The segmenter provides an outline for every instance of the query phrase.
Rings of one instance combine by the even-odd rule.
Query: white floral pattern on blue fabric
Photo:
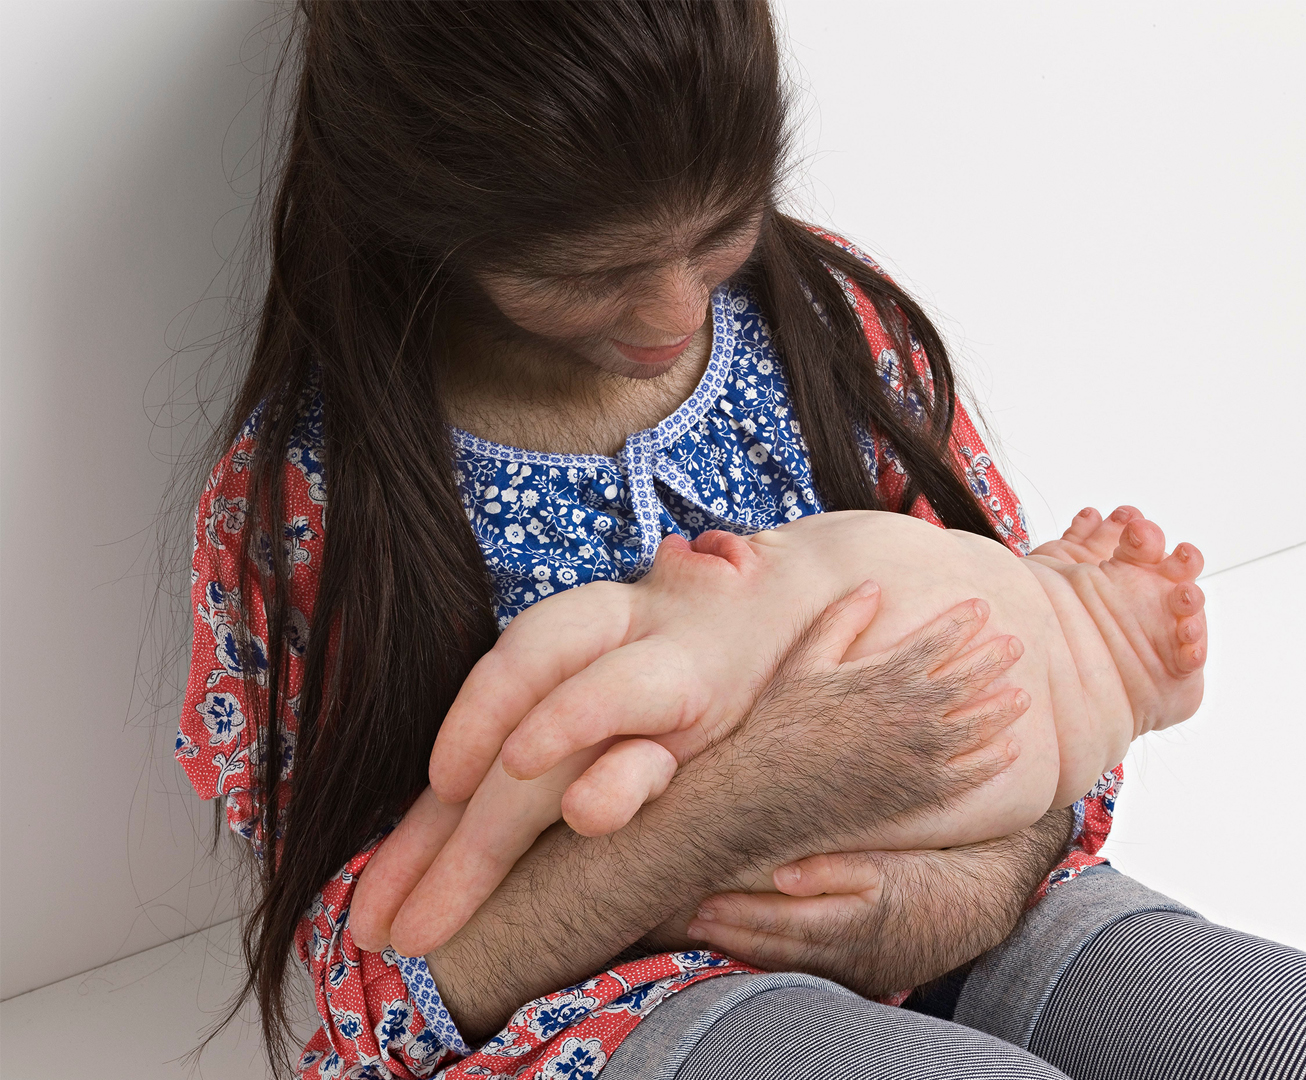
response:
[[[466,1043],[441,998],[424,956],[408,957],[396,955],[398,967],[413,1003],[426,1023],[427,1030],[433,1033],[443,1046],[463,1056],[471,1055],[472,1049]]]
[[[712,296],[713,349],[699,387],[675,412],[654,427],[631,434],[619,456],[544,453],[504,446],[453,428],[456,473],[466,513],[483,552],[495,587],[500,627],[531,605],[558,590],[597,580],[633,581],[648,571],[660,540],[674,532],[692,538],[714,527],[748,535],[821,510],[799,424],[794,415],[783,367],[755,298],[745,290],[723,284]]]

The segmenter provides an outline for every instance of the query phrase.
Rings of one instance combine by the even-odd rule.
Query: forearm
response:
[[[661,797],[643,807],[627,826],[610,836],[586,839],[558,825],[544,834],[460,932],[427,958],[445,1001],[469,1039],[493,1032],[522,1003],[602,970],[608,960],[654,929],[728,883],[814,852],[869,847],[877,825],[907,814],[944,805],[1008,766],[1006,748],[990,746],[988,726],[955,709],[973,700],[1012,662],[1006,639],[996,639],[948,667],[983,622],[981,610],[965,605],[941,617],[891,653],[844,667],[839,663],[851,635],[836,615],[819,619],[794,647],[739,728],[684,766]]]
[[[498,1030],[518,1005],[578,981],[606,967],[609,960],[681,909],[689,898],[703,899],[757,858],[766,841],[740,842],[747,833],[767,834],[751,826],[746,805],[722,806],[730,799],[732,754],[728,745],[709,750],[680,772],[662,797],[644,807],[632,822],[614,835],[584,838],[561,824],[544,833],[487,902],[454,938],[426,958],[445,1002],[468,1040],[478,1040]],[[722,829],[723,818],[733,818],[735,828]]]
[[[1032,827],[1004,838],[943,852],[926,852],[886,865],[871,932],[848,952],[843,970],[823,972],[867,996],[881,996],[924,983],[969,962],[998,944],[1010,934],[1037,888],[1063,856],[1073,825],[1073,810],[1052,810]]]

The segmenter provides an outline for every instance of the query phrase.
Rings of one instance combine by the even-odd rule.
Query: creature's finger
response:
[[[1003,635],[989,640],[936,668],[931,677],[937,681],[952,680],[975,695],[987,688],[994,680],[1018,661],[1024,652],[1023,643],[1013,635]]]
[[[988,743],[1008,728],[1028,710],[1032,701],[1031,696],[1020,687],[1005,687],[983,698],[947,714],[943,719],[955,730],[964,729],[964,737],[958,747],[958,754],[967,753]]]
[[[1182,541],[1162,563],[1160,571],[1171,580],[1178,582],[1193,581],[1200,575],[1204,567],[1204,558],[1200,550],[1193,544]]]
[[[566,790],[561,805],[563,816],[572,829],[581,835],[596,836],[613,832],[624,826],[645,803],[662,795],[677,769],[677,759],[659,743],[644,739],[625,739],[617,742]]]
[[[868,578],[850,592],[828,605],[800,638],[790,659],[791,663],[795,661],[809,672],[831,671],[842,663],[843,658],[861,633],[871,624],[879,610],[882,591],[877,583]]]
[[[522,720],[549,692],[622,642],[629,626],[629,598],[624,586],[607,583],[595,583],[548,598],[517,617],[468,676],[442,724],[431,757],[430,780],[440,800],[457,803],[471,797],[506,740]]]
[[[562,793],[609,745],[605,742],[577,754],[535,781],[525,782],[508,777],[497,760],[467,806],[459,824],[394,919],[390,937],[397,951],[404,955],[422,955],[445,943],[469,920],[546,828],[559,819]]]
[[[713,950],[727,955],[734,959],[765,970],[781,971],[809,969],[813,966],[811,962],[813,947],[807,942],[723,923],[703,923],[696,921],[689,925],[688,934],[691,939],[701,942]]]
[[[838,894],[811,896],[793,896],[769,892],[720,894],[709,898],[701,904],[691,924],[705,927],[716,924],[732,925],[759,932],[811,939],[837,934],[839,929],[859,917],[863,917],[874,905],[875,897],[868,899],[856,894]]]
[[[978,598],[972,598],[956,605],[886,649],[856,661],[858,666],[877,667],[894,657],[909,657],[932,672],[936,671],[963,655],[965,648],[983,628],[989,618],[990,608],[987,602]]]
[[[1093,507],[1086,507],[1077,514],[1063,534],[1063,539],[1082,545],[1089,539],[1103,520],[1099,512]]]
[[[1021,752],[1020,744],[1016,739],[1008,737],[983,744],[975,749],[955,756],[948,762],[948,768],[966,784],[973,787],[988,781],[1010,768],[1016,762]]]
[[[1169,599],[1171,611],[1179,617],[1194,616],[1203,610],[1205,601],[1204,591],[1194,582],[1178,584],[1171,592]]]
[[[393,920],[454,830],[462,816],[465,804],[443,804],[428,787],[421,794],[392,833],[385,840],[364,869],[350,906],[349,925],[354,942],[365,950],[379,952],[389,944]]]
[[[590,665],[553,689],[521,722],[503,744],[502,762],[509,775],[525,780],[536,778],[570,755],[601,740],[624,735],[658,736],[688,727],[712,703],[708,688],[681,647],[673,639],[658,636],[643,638],[596,658]]]
[[[882,880],[875,853],[863,851],[817,854],[776,868],[773,874],[774,885],[782,893],[796,897],[810,897],[825,894],[860,894],[867,902],[877,896]]]

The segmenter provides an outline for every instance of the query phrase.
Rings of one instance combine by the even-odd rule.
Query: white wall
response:
[[[1303,334],[1305,16],[1301,6],[868,2],[783,5],[810,94],[810,183],[798,193],[815,214],[873,250],[940,314],[1008,458],[1037,530],[1046,537],[1083,504],[1130,501],[1205,550],[1214,571],[1306,540],[1306,511],[1295,466]],[[9,996],[172,938],[231,910],[222,872],[204,858],[192,821],[204,821],[167,757],[169,715],[160,741],[141,725],[132,697],[149,531],[168,474],[169,435],[153,431],[142,404],[165,396],[151,377],[179,338],[194,341],[219,324],[215,304],[188,309],[207,294],[240,228],[243,196],[227,182],[259,119],[242,108],[264,62],[249,34],[268,9],[245,3],[34,5],[8,10],[4,49],[2,662],[3,996]],[[1238,784],[1221,805],[1222,843],[1243,849],[1236,880],[1217,897],[1220,917],[1290,936],[1292,920],[1257,909],[1259,895],[1300,893],[1301,870],[1275,868],[1267,853],[1298,849],[1284,762],[1302,761],[1301,704],[1268,651],[1257,674],[1260,697],[1239,693],[1247,665],[1229,666],[1192,731],[1216,733],[1195,758],[1150,745],[1148,776],[1178,769],[1176,787],[1136,782],[1121,804],[1132,842],[1121,862],[1144,878],[1153,865],[1173,892],[1211,875],[1208,835],[1195,837],[1173,806],[1236,748]],[[1257,624],[1256,602],[1289,595],[1270,574],[1221,609]],[[1279,713],[1242,723],[1248,701]],[[1274,563],[1301,585],[1301,559]],[[1276,782],[1258,784],[1258,763],[1274,763]],[[1282,603],[1283,635],[1303,633]]]
[[[1136,503],[1177,539],[1196,541],[1213,571],[1306,539],[1306,485],[1288,472],[1300,423],[1306,280],[1306,5],[1249,3],[823,2],[792,0],[784,6],[796,59],[808,83],[810,182],[800,196],[818,216],[871,249],[938,314],[960,352],[960,362],[1000,438],[1038,533],[1054,536],[1084,504]]]
[[[144,604],[151,596],[152,523],[169,475],[168,455],[181,433],[154,429],[145,408],[167,398],[170,349],[220,327],[220,303],[191,307],[222,288],[223,257],[242,226],[242,199],[227,181],[257,131],[258,116],[242,110],[261,61],[258,38],[241,47],[267,7],[242,3],[60,4],[6,6],[3,107],[3,626],[2,893],[3,943],[1,996],[7,997],[173,938],[230,911],[222,872],[202,852],[208,819],[167,756],[176,714],[162,716],[159,738],[134,689]],[[154,655],[142,659],[142,686],[148,686]]]

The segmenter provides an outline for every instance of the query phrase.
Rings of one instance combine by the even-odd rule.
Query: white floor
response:
[[[1199,715],[1179,728],[1144,740],[1134,748],[1109,852],[1117,867],[1192,905],[1213,919],[1306,949],[1306,880],[1300,835],[1301,771],[1306,760],[1306,713],[1299,688],[1306,665],[1306,544],[1204,579],[1213,631],[1207,696]],[[170,1080],[190,1076],[241,1080],[265,1075],[249,1025],[233,1024],[195,1064],[185,1058],[236,986],[233,925],[229,923],[0,1003],[0,1075],[5,1080],[70,1080],[92,1073],[103,1080]]]
[[[189,1055],[211,1025],[224,1014],[224,1005],[239,985],[236,922],[229,922],[0,1003],[0,1076],[5,1080],[71,1080],[91,1075],[107,1080],[171,1080],[190,1076],[210,1080],[253,1080],[267,1076],[254,1027],[245,1019],[232,1022],[195,1062]]]

